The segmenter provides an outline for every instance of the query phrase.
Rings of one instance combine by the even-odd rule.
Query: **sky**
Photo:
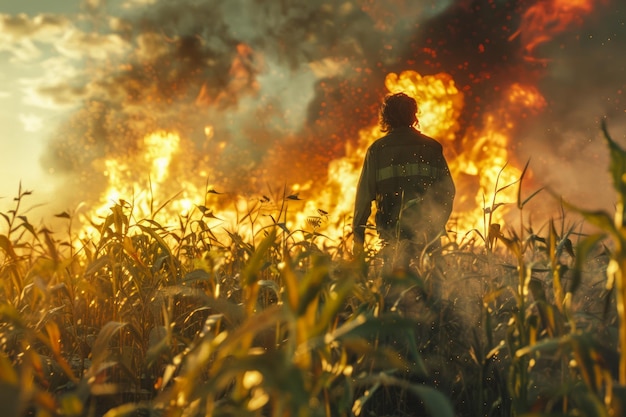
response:
[[[71,73],[72,60],[61,56],[51,46],[52,38],[56,40],[64,30],[68,17],[80,11],[80,3],[72,1],[45,2],[34,0],[14,1],[0,0],[0,14],[2,18],[0,37],[0,122],[3,136],[0,149],[0,207],[13,207],[13,198],[17,196],[21,181],[24,190],[34,191],[35,195],[41,194],[41,199],[30,200],[40,202],[50,198],[54,190],[54,176],[39,163],[45,148],[46,138],[50,137],[70,108],[53,103],[36,93],[37,86],[49,83]],[[46,20],[41,16],[49,16]]]
[[[574,8],[562,0],[429,0],[349,1],[329,0],[224,1],[210,0],[99,0],[19,1],[0,0],[0,198],[0,209],[11,205],[19,187],[33,191],[32,201],[44,204],[33,213],[44,216],[98,200],[112,174],[130,181],[141,174],[146,135],[165,130],[179,133],[185,150],[170,167],[173,186],[188,177],[237,193],[253,192],[269,180],[322,183],[330,162],[343,157],[364,126],[375,124],[387,73],[413,70],[423,74],[449,73],[466,98],[451,152],[459,156],[467,152],[468,133],[482,128],[501,105],[502,92],[514,83],[534,86],[546,101],[540,112],[517,113],[508,148],[518,167],[530,160],[536,186],[548,185],[576,202],[607,207],[613,202],[606,172],[608,157],[598,127],[605,118],[615,140],[626,146],[626,8],[620,0],[581,0]],[[113,171],[110,160],[120,162]],[[548,14],[558,9],[558,17]]]

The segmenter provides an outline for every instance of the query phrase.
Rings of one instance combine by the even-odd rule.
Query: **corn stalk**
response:
[[[576,281],[580,280],[583,261],[588,253],[604,238],[608,236],[614,244],[607,270],[607,289],[614,292],[616,296],[616,306],[619,319],[619,337],[618,342],[620,355],[618,373],[618,380],[620,385],[626,385],[626,225],[625,221],[626,199],[626,151],[619,146],[610,136],[605,123],[603,121],[602,130],[610,151],[610,172],[613,182],[613,186],[617,194],[614,213],[613,217],[605,211],[590,211],[574,208],[590,223],[598,227],[600,232],[589,236],[580,243],[578,254],[579,263],[576,269]]]

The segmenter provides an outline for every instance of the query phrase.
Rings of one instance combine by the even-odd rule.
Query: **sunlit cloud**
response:
[[[33,106],[52,109],[62,107],[68,107],[78,105],[87,97],[87,89],[85,85],[77,84],[73,84],[69,81],[48,84],[39,80],[39,82],[32,82],[30,87],[24,90],[25,95],[24,100],[25,103]]]
[[[88,33],[72,28],[54,45],[59,52],[67,56],[75,59],[88,58],[100,60],[104,60],[113,56],[118,56],[124,54],[130,49],[130,45],[117,34],[104,34]]]
[[[40,117],[33,114],[19,114],[19,119],[22,124],[25,131],[28,132],[36,132],[40,131],[43,127],[43,119]]]
[[[65,17],[54,15],[39,15],[32,17],[22,14],[14,16],[8,15],[0,15],[0,50],[8,51],[16,61],[32,61],[44,55],[42,48],[52,46],[63,56],[74,59],[80,59],[87,58],[101,60],[106,59],[113,55],[121,55],[128,51],[130,45],[118,33],[110,33],[102,34],[94,32],[85,32],[77,28],[71,20]],[[118,19],[115,24],[119,29],[122,21]]]
[[[138,35],[136,42],[137,44],[136,54],[138,59],[143,60],[153,60],[168,53],[169,46],[167,42],[164,42],[165,36],[161,33],[148,32]]]
[[[23,39],[13,43],[0,35],[0,51],[6,51],[10,54],[9,62],[26,62],[33,61],[40,57],[42,54],[41,50],[29,39]]]
[[[123,8],[128,9],[134,8],[139,6],[143,6],[156,4],[159,0],[126,0],[122,5]]]
[[[39,15],[31,17],[24,14],[12,15],[0,14],[0,51],[5,51],[10,53],[10,62],[30,62],[40,58],[43,54],[40,44],[49,44],[53,43],[70,27],[71,23],[67,18],[51,15]]]
[[[42,74],[36,78],[23,78],[19,80],[20,89],[23,93],[22,101],[26,104],[42,108],[52,109],[71,106],[78,105],[85,95],[86,89],[85,85],[87,77],[85,70],[77,67],[69,60],[65,57],[59,56],[55,56],[41,61]]]
[[[12,15],[4,14],[0,14],[0,33],[6,39],[17,41],[27,38],[45,41],[51,37],[63,32],[71,26],[71,21],[67,18],[63,16],[47,14],[42,14],[32,17],[25,14]]]

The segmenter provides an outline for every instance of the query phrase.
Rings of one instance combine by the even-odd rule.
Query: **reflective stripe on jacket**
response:
[[[442,231],[451,213],[455,192],[455,187],[440,143],[410,127],[396,128],[373,143],[367,151],[357,189],[353,222],[354,240],[363,241],[366,223],[371,213],[371,202],[376,201],[377,212],[376,221],[377,230],[384,237],[395,236],[413,239],[418,234],[424,234],[426,238]]]

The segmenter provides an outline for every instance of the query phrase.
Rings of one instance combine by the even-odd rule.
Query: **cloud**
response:
[[[65,33],[54,45],[60,53],[66,56],[76,59],[88,58],[99,60],[105,60],[115,56],[119,56],[124,54],[128,51],[130,47],[129,43],[117,34],[104,34],[88,33],[72,28]]]
[[[70,20],[64,17],[55,15],[44,14],[31,17],[25,14],[12,15],[0,14],[0,51],[4,51],[9,52],[12,60],[22,62],[33,61],[42,56],[42,52],[36,43],[44,43],[48,44],[53,42],[71,26]]]
[[[25,39],[33,39],[45,41],[49,38],[57,35],[63,32],[73,25],[69,19],[63,16],[48,14],[42,14],[32,17],[25,14],[12,15],[4,14],[0,14],[0,34],[6,39],[14,41],[19,41]]]
[[[40,131],[43,127],[43,119],[40,117],[33,114],[19,114],[19,119],[23,126],[26,132],[36,132]]]
[[[41,108],[54,109],[64,108],[81,105],[82,101],[86,96],[86,82],[80,82],[88,77],[86,69],[77,67],[72,62],[65,57],[61,56],[56,56],[41,61],[42,72],[36,77],[26,77],[19,79],[19,85],[23,95],[22,100],[25,104]]]
[[[126,9],[131,9],[136,7],[141,6],[153,5],[158,3],[158,0],[127,0],[123,3],[122,7]]]
[[[11,62],[25,62],[34,61],[42,55],[41,50],[35,46],[35,44],[29,39],[24,39],[14,42],[5,41],[0,36],[0,52],[5,51],[9,53]]]
[[[31,89],[26,90],[27,95],[24,101],[29,104],[45,108],[54,108],[75,106],[79,105],[88,97],[87,90],[85,85],[73,85],[70,81],[53,84],[40,84]]]
[[[63,56],[77,60],[87,58],[101,60],[107,59],[112,56],[124,54],[130,46],[119,33],[108,33],[86,32],[78,28],[71,19],[63,16],[43,14],[32,17],[25,14],[20,14],[15,16],[3,14],[0,19],[0,49],[9,52],[14,60],[24,62],[32,61],[50,54],[49,48],[53,48]],[[117,26],[121,25],[121,22],[117,21]]]
[[[29,75],[35,73],[28,67],[29,78],[23,78],[19,80],[24,95],[23,100],[26,104],[46,108],[62,108],[79,105],[88,97],[94,66],[101,67],[94,62],[113,59],[128,52],[130,45],[121,34],[88,32],[78,29],[70,18],[64,16],[41,14],[32,17],[24,14],[14,15],[0,15],[0,51],[4,51],[10,55],[10,62],[17,65],[39,65],[41,75]]]

